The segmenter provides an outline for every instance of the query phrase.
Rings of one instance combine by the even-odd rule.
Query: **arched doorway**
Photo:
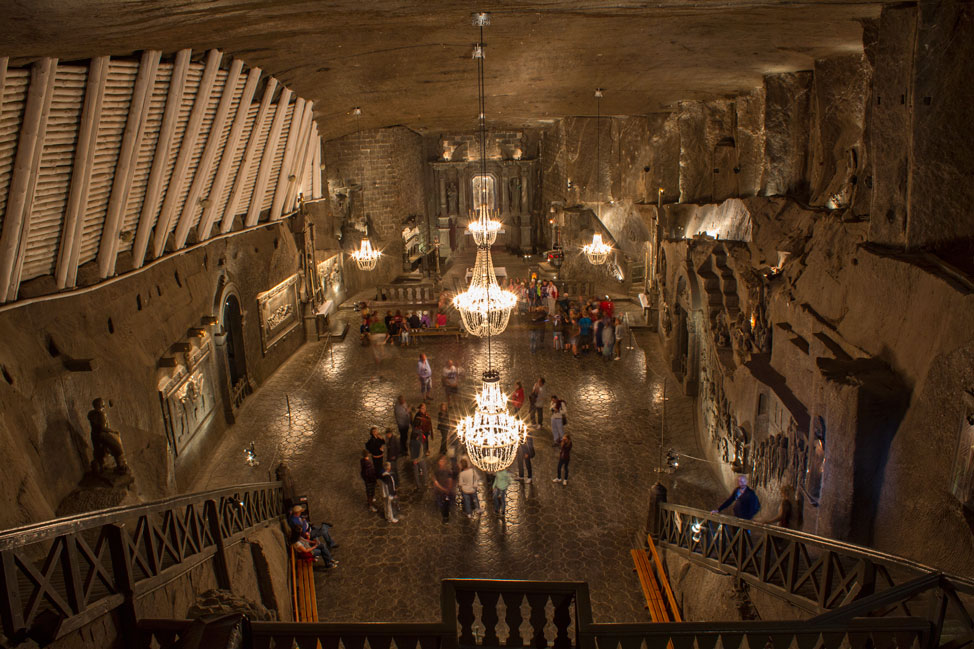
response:
[[[243,317],[236,294],[227,292],[222,303],[221,322],[225,337],[223,346],[225,353],[232,408],[236,409],[250,391],[247,370],[243,330]]]

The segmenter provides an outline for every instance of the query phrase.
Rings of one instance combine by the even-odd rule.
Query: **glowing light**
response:
[[[511,313],[518,299],[512,292],[499,288],[488,248],[482,248],[478,250],[476,262],[468,289],[454,298],[453,303],[460,313],[463,326],[470,334],[481,337],[499,334],[506,329]]]
[[[367,237],[362,239],[359,249],[353,252],[351,256],[356,263],[359,269],[369,271],[373,270],[376,266],[378,260],[381,255],[381,251],[373,247],[370,240]]]
[[[499,374],[495,371],[486,371],[483,376],[482,388],[475,398],[477,405],[474,414],[463,418],[457,424],[458,436],[466,448],[469,457],[473,464],[484,471],[493,473],[511,465],[521,444],[525,441],[527,433],[525,423],[507,412],[505,395],[501,391],[499,385]]]
[[[482,204],[478,209],[479,214],[477,219],[468,223],[468,230],[472,235],[477,246],[490,246],[496,241],[497,235],[501,227],[501,223],[494,218],[491,210]]]
[[[600,265],[605,263],[613,248],[603,241],[601,234],[597,233],[593,235],[592,243],[584,245],[582,249],[590,262],[594,265]]]

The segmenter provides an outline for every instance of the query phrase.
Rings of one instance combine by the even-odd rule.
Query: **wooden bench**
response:
[[[415,330],[411,330],[409,334],[410,340],[410,345],[415,344],[417,338],[425,337],[455,336],[457,343],[464,334],[464,330],[458,327],[449,327],[431,328]]]
[[[290,553],[294,618],[296,622],[318,622],[318,614],[313,571],[313,564],[298,558],[292,545]]]
[[[659,556],[651,537],[647,537],[648,549],[634,549],[630,551],[634,564],[634,571],[638,574],[640,582],[653,622],[678,622],[682,621],[680,613]]]

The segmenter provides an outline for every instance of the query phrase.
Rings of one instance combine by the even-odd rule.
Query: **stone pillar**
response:
[[[446,181],[444,170],[436,170],[433,172],[437,175],[439,190],[439,209],[438,216],[447,216],[447,208]]]

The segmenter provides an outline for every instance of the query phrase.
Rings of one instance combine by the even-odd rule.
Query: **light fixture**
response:
[[[492,265],[489,247],[484,246],[478,250],[470,284],[467,290],[454,297],[453,304],[460,313],[463,326],[472,335],[483,337],[500,334],[506,329],[512,311],[516,305],[517,297],[511,292],[503,289],[498,285],[494,269]]]
[[[460,439],[467,449],[468,455],[472,462],[483,471],[494,473],[511,465],[519,447],[525,441],[527,432],[524,422],[507,412],[506,397],[500,389],[498,371],[488,370],[483,373],[481,390],[476,397],[477,407],[472,415],[463,418],[458,422],[457,431]]]
[[[351,255],[352,259],[356,262],[358,269],[368,271],[374,270],[381,255],[381,251],[373,247],[370,240],[367,235],[361,240],[359,249],[354,251]]]
[[[499,288],[491,261],[490,246],[496,238],[500,223],[490,218],[486,187],[486,144],[483,27],[489,24],[489,13],[475,13],[472,23],[480,28],[480,41],[475,49],[474,58],[478,59],[478,73],[480,109],[482,192],[478,219],[470,224],[470,230],[478,246],[477,257],[468,289],[454,298],[453,303],[460,313],[464,328],[470,333],[487,339],[487,370],[483,373],[481,391],[475,396],[476,406],[472,415],[461,418],[457,425],[458,437],[465,447],[472,463],[485,472],[493,473],[510,466],[526,436],[526,424],[506,410],[507,400],[499,385],[499,373],[492,368],[491,337],[505,330],[517,299],[513,293]]]
[[[583,251],[591,264],[596,265],[604,264],[613,248],[603,241],[601,234],[595,233],[592,242],[582,247]],[[600,103],[603,96],[602,88],[597,88],[595,94],[597,101],[597,165],[596,169],[598,196],[598,223],[602,224],[601,212],[602,198],[602,177],[600,136],[601,132],[600,121]]]
[[[358,269],[365,271],[371,271],[376,268],[378,260],[381,255],[381,251],[373,246],[368,236],[368,219],[366,213],[366,226],[365,237],[361,240],[359,249],[355,251],[351,254],[352,259],[356,262]],[[362,112],[360,106],[353,109],[352,113],[356,118],[359,135],[361,132],[361,116]],[[368,168],[371,175],[372,170],[372,152],[370,146],[368,156]],[[363,209],[365,204],[364,199],[365,191],[363,182]]]

